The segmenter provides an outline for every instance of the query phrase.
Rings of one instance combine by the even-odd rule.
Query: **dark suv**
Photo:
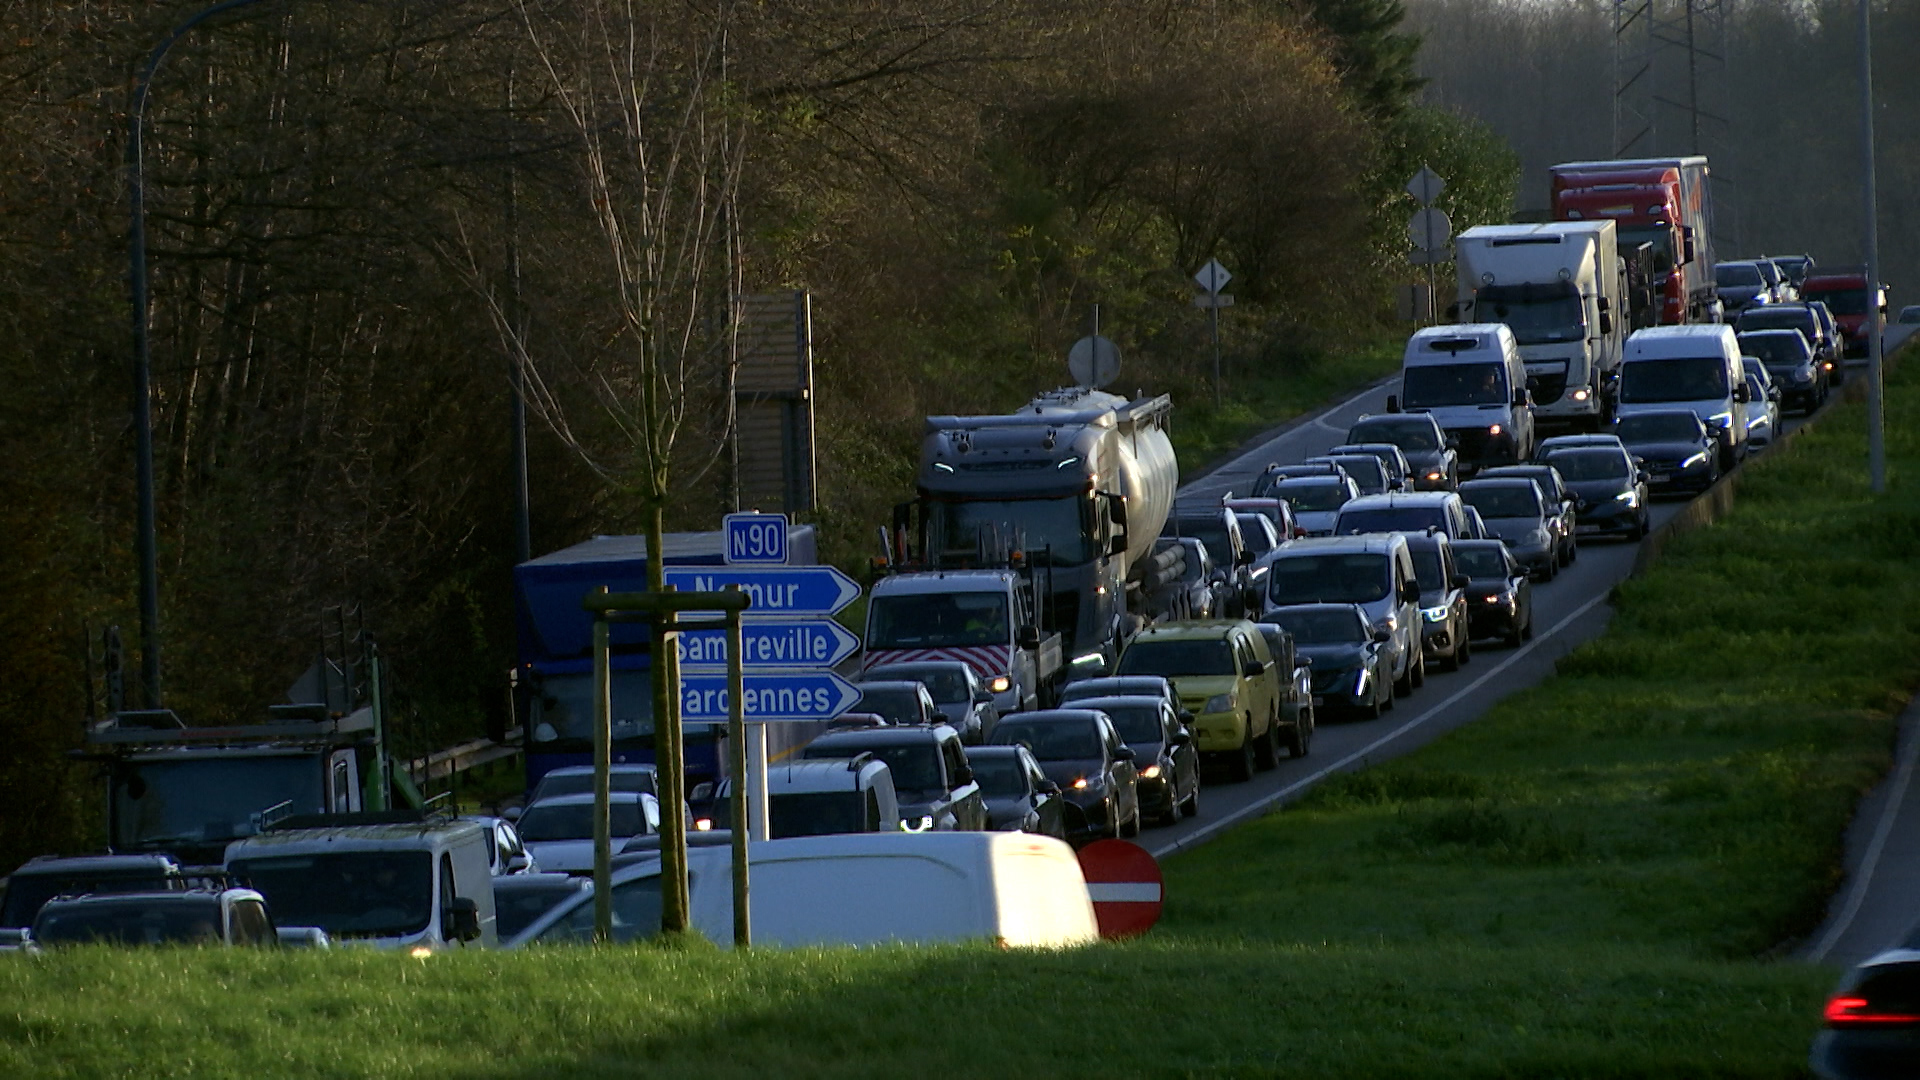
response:
[[[801,754],[806,759],[850,759],[865,752],[886,763],[891,771],[903,822],[913,831],[936,830],[980,831],[987,829],[988,819],[981,788],[974,780],[959,734],[950,726],[941,725],[875,728],[829,732],[812,741]]]
[[[1432,415],[1423,413],[1364,415],[1347,432],[1345,444],[1390,443],[1400,448],[1411,469],[1412,487],[1416,490],[1453,490],[1458,480],[1458,457],[1455,444]]]
[[[1235,512],[1216,503],[1206,506],[1176,506],[1160,532],[1163,537],[1185,537],[1197,539],[1207,548],[1217,570],[1227,580],[1227,614],[1237,616],[1247,610],[1249,604],[1259,602],[1252,590],[1251,566],[1254,556],[1246,545]]]

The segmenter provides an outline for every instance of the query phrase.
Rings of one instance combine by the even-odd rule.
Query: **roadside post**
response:
[[[1449,244],[1452,235],[1450,218],[1444,211],[1432,205],[1446,187],[1445,181],[1425,165],[1407,183],[1405,189],[1419,205],[1409,222],[1408,233],[1414,248],[1408,259],[1412,264],[1426,266],[1426,296],[1425,313],[1415,315],[1421,321],[1430,325],[1438,322],[1435,265],[1452,261],[1453,254]],[[1418,304],[1412,307],[1418,313]]]
[[[1221,308],[1233,306],[1234,296],[1220,292],[1232,278],[1232,274],[1214,258],[1195,274],[1194,279],[1203,292],[1194,299],[1194,305],[1208,310],[1213,367],[1212,376],[1212,388],[1215,407],[1220,406],[1222,398],[1222,381],[1219,333],[1219,312]]]

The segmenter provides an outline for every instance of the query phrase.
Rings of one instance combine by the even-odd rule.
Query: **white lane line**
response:
[[[1920,733],[1912,733],[1906,738],[1892,788],[1864,857],[1860,873],[1847,883],[1846,901],[1839,916],[1808,956],[1809,961],[1821,962],[1848,929],[1864,902],[1883,851],[1906,795],[1920,752]]]
[[[1218,832],[1262,811],[1275,802],[1316,783],[1352,763],[1366,757],[1437,716],[1546,642],[1605,600],[1609,594],[1609,589],[1602,591],[1556,623],[1532,642],[1512,652],[1500,663],[1418,716],[1362,748],[1337,761],[1179,839],[1149,850],[1158,859],[1195,844]]]

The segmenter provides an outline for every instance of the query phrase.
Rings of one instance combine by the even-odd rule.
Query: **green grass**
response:
[[[1285,363],[1249,363],[1231,374],[1226,401],[1216,409],[1203,382],[1176,396],[1176,412],[1171,434],[1183,477],[1234,451],[1260,432],[1348,395],[1399,369],[1405,338],[1404,334],[1383,334],[1348,347],[1330,347]]]
[[[1622,586],[1609,632],[1563,659],[1560,675],[1410,756],[1346,777],[1168,864],[1169,906],[1163,927],[1142,941],[1053,954],[999,952],[984,947],[731,953],[701,946],[439,956],[86,951],[0,958],[0,1076],[847,1076],[957,1075],[1383,1077],[1799,1077],[1833,970],[1778,958],[1816,924],[1840,872],[1840,836],[1858,798],[1888,764],[1894,712],[1920,673],[1920,493],[1909,482],[1920,462],[1920,377],[1901,371],[1889,383],[1891,495],[1875,501],[1864,492],[1861,409],[1850,405],[1749,471],[1736,510],[1718,526],[1676,538],[1649,573]]]

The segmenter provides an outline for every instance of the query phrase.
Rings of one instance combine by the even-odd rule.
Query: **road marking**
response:
[[[1292,783],[1186,836],[1150,850],[1157,859],[1197,844],[1218,832],[1264,810],[1274,803],[1315,783],[1374,752],[1434,718],[1543,644],[1607,599],[1610,588],[1593,597],[1556,623],[1532,642],[1513,651],[1501,662],[1467,685],[1413,719],[1333,764]]]
[[[1857,878],[1848,882],[1846,902],[1839,916],[1808,956],[1809,961],[1821,962],[1849,927],[1864,902],[1882,853],[1906,795],[1920,750],[1920,734],[1912,734],[1906,740],[1890,794],[1863,860],[1861,871]]]

